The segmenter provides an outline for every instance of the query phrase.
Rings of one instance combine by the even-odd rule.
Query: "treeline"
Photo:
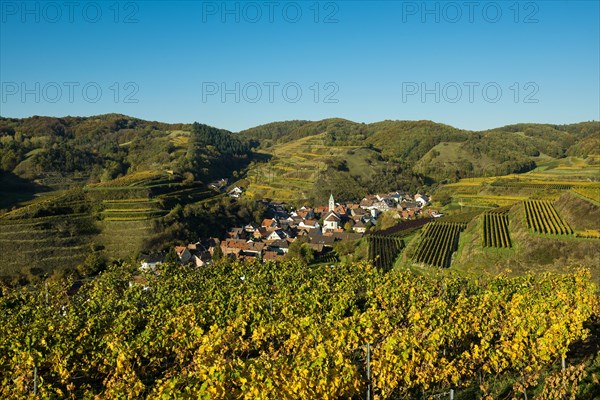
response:
[[[197,181],[230,175],[235,171],[242,171],[250,160],[252,147],[265,147],[323,133],[325,146],[364,146],[378,152],[383,162],[400,166],[401,182],[431,182],[452,181],[466,177],[504,174],[528,171],[536,167],[535,158],[542,155],[558,158],[570,155],[585,157],[596,152],[600,141],[600,123],[591,121],[572,125],[520,124],[479,132],[471,132],[428,121],[385,121],[369,124],[359,123],[337,118],[313,122],[307,121],[275,122],[250,129],[237,134],[200,124],[168,124],[137,119],[117,114],[109,114],[93,117],[34,117],[22,119],[0,118],[0,169],[27,179],[34,179],[54,174],[89,182],[107,181],[131,172],[150,169],[169,169],[179,173],[190,173]],[[394,178],[387,171],[372,183],[363,177],[357,179],[356,174],[344,177],[343,181],[361,193],[360,187],[380,191],[392,186]],[[434,153],[439,143],[459,143],[463,156],[458,159],[448,159],[447,155]],[[185,148],[175,144],[168,134],[181,130],[190,136]],[[428,153],[431,159],[415,167]]]
[[[173,245],[179,245],[183,242],[194,243],[200,238],[217,237],[221,239],[228,228],[242,226],[251,222],[260,223],[265,216],[266,208],[264,204],[246,199],[233,199],[226,196],[220,196],[200,202],[184,205],[178,204],[164,217],[153,221],[152,235],[146,241],[143,247],[148,251],[161,251]]]
[[[391,163],[406,164],[415,164],[441,143],[460,143],[464,157],[458,160],[434,157],[413,170],[417,175],[421,173],[426,181],[454,181],[458,179],[468,177],[526,172],[536,167],[535,158],[542,155],[558,158],[573,155],[584,157],[597,152],[600,141],[600,123],[594,121],[568,125],[532,124],[517,124],[480,132],[465,131],[450,126],[429,121],[385,121],[369,124],[359,123],[337,118],[313,122],[301,121],[290,121],[267,124],[241,132],[241,134],[258,141],[264,146],[295,140],[311,135],[324,134],[324,143],[329,146],[366,146],[380,152],[382,157]],[[488,165],[482,165],[482,157],[487,160]]]
[[[326,204],[330,194],[341,201],[357,201],[369,194],[387,192],[394,190],[401,190],[414,193],[428,183],[425,177],[413,171],[412,166],[404,162],[389,162],[383,158],[369,166],[369,173],[361,175],[351,173],[347,168],[343,160],[333,160],[325,171],[321,172],[311,194],[312,199],[315,204]]]
[[[229,175],[226,171],[230,171],[241,169],[249,162],[251,150],[250,143],[227,131],[219,129],[195,122],[192,126],[185,158],[178,160],[178,169],[184,171],[189,171],[202,178],[217,178]]]
[[[52,173],[71,178],[79,178],[90,183],[110,180],[134,171],[171,169],[179,173],[192,172],[196,179],[208,179],[217,175],[226,176],[242,164],[237,160],[249,158],[250,146],[245,140],[240,140],[229,132],[198,124],[169,124],[147,121],[116,114],[109,114],[95,117],[67,117],[63,118],[35,117],[22,119],[0,118],[0,169],[28,179],[40,178]],[[186,158],[180,157],[169,135],[173,130],[190,132],[189,147]],[[230,157],[235,158],[233,163],[225,162]]]
[[[240,135],[252,141],[257,145],[267,146],[277,142],[281,139],[289,135],[302,126],[310,123],[310,121],[298,120],[294,120],[290,121],[274,122],[241,131]]]

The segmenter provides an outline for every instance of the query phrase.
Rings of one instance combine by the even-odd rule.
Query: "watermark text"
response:
[[[108,85],[103,85],[97,82],[26,82],[4,81],[0,83],[0,97],[2,103],[16,102],[27,103],[53,103],[64,102],[73,103],[78,102],[97,103],[104,98],[115,103],[139,103],[139,99],[136,97],[139,92],[139,87],[137,83],[133,82],[127,82],[123,83],[115,82]]]
[[[297,103],[301,101],[304,96],[314,103],[339,103],[337,96],[339,92],[339,87],[337,83],[333,82],[321,83],[317,82],[304,86],[297,82],[202,82],[202,102],[216,101],[224,103],[228,102],[241,103],[239,102],[254,103],[263,102],[274,103],[280,101],[288,103]]]
[[[27,23],[76,23],[80,22],[91,23],[98,23],[102,21],[109,21],[115,23],[122,23],[127,24],[138,23],[139,6],[137,2],[122,2],[118,1],[112,2],[89,2],[67,1],[62,2],[48,1],[0,1],[0,20],[4,23],[14,22]]]
[[[443,102],[448,103],[453,103],[464,102],[473,103],[482,101],[488,103],[498,103],[504,96],[515,103],[535,104],[540,102],[537,96],[539,92],[539,87],[537,83],[533,82],[527,82],[523,83],[515,82],[509,85],[504,86],[497,82],[472,82],[402,82],[402,102],[405,103],[417,101],[424,103],[430,102],[439,103]]]
[[[402,1],[402,22],[441,23],[456,23],[463,22],[474,23],[478,22],[495,23],[505,20],[511,21],[515,23],[523,23],[527,24],[538,23],[539,6],[537,2],[513,2],[447,1],[435,1],[431,2],[421,1]]]
[[[337,2],[288,2],[266,1],[261,2],[253,1],[236,1],[230,2],[204,1],[202,4],[202,22],[204,23],[217,21],[223,23],[258,23],[263,22],[274,23],[278,22],[295,23],[306,21],[317,23],[329,24],[338,23],[339,6]]]

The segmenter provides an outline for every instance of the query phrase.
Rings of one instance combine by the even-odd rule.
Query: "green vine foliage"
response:
[[[500,276],[478,281],[457,277],[426,277],[395,270],[385,273],[366,263],[330,266],[309,266],[295,260],[278,263],[221,262],[206,268],[164,266],[159,274],[140,275],[135,267],[113,266],[81,287],[76,293],[67,294],[67,282],[54,282],[16,289],[1,287],[0,306],[0,398],[32,398],[34,389],[34,370],[37,366],[37,389],[39,398],[105,399],[122,398],[168,399],[172,398],[323,399],[363,397],[367,386],[364,345],[369,342],[372,397],[376,399],[408,398],[433,388],[461,388],[480,384],[486,397],[486,379],[508,373],[531,378],[566,354],[571,343],[586,336],[583,324],[591,316],[597,298],[586,270],[564,275],[542,275],[511,278]],[[570,389],[568,375],[554,375],[545,392],[556,387]]]

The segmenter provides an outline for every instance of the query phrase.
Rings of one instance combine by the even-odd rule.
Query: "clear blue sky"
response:
[[[141,118],[169,122],[197,121],[235,131],[272,121],[340,117],[366,123],[386,119],[412,120],[427,119],[467,129],[484,129],[519,122],[568,123],[600,119],[600,10],[598,1],[476,2],[471,8],[463,2],[361,2],[357,1],[317,2],[227,2],[171,2],[147,1],[127,2],[79,1],[75,8],[67,2],[28,2],[0,0],[0,79],[1,85],[0,114],[6,117],[88,115],[116,112]]]

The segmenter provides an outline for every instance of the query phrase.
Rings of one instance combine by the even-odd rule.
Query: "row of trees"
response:
[[[245,141],[229,132],[198,123],[194,123],[192,126],[185,159],[180,159],[178,163],[178,169],[192,172],[198,177],[202,179],[207,178],[209,179],[227,176],[235,170],[241,169],[247,165],[250,160],[250,153],[251,151],[249,142]]]

